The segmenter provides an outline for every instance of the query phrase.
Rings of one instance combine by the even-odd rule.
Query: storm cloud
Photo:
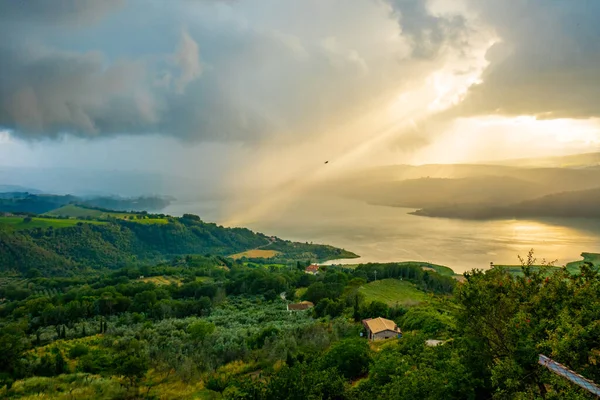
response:
[[[593,0],[570,1],[516,0],[508,2],[472,0],[470,6],[479,13],[484,21],[495,29],[500,39],[488,52],[489,66],[481,77],[482,83],[471,88],[463,103],[453,113],[461,115],[482,115],[489,114],[512,115],[534,115],[540,118],[587,118],[600,116],[600,104],[597,100],[600,96],[600,31],[600,2]]]
[[[479,50],[489,47],[489,32],[495,32],[497,42],[487,51],[488,67],[463,98],[453,99],[452,116],[490,114],[585,117],[598,116],[600,39],[596,18],[600,13],[600,5],[592,0],[572,2],[515,0],[510,2],[467,0],[460,2],[441,0],[289,1],[266,0],[260,3],[237,1],[86,1],[58,0],[53,2],[0,0],[0,128],[11,132],[13,136],[29,140],[74,136],[88,138],[122,135],[159,134],[194,141],[222,141],[288,143],[312,140],[375,108],[383,108],[409,88],[443,75],[445,81],[459,80],[461,74],[473,74],[480,66],[473,67]],[[407,140],[422,147],[430,142],[414,135],[396,142],[401,148]],[[440,99],[448,90],[444,83],[436,83]]]
[[[127,134],[157,133],[192,140],[256,142],[267,138],[273,141],[291,142],[325,132],[370,109],[386,102],[413,81],[423,79],[440,65],[442,46],[457,44],[456,40],[444,40],[448,34],[456,38],[468,23],[457,15],[433,15],[418,2],[341,2],[300,1],[286,3],[271,1],[263,2],[260,12],[254,5],[243,2],[192,1],[182,2],[141,1],[79,2],[64,0],[51,3],[3,0],[1,4],[4,38],[0,44],[0,126],[18,137],[35,140],[67,134],[82,137],[100,137]]]

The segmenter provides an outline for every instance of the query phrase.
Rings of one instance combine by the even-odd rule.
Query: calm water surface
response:
[[[362,256],[357,260],[334,261],[335,263],[378,262],[414,260],[425,261],[449,266],[459,273],[474,268],[488,268],[491,261],[497,264],[518,264],[517,255],[525,256],[530,248],[534,248],[537,259],[558,260],[557,266],[578,259],[581,252],[600,252],[600,220],[571,220],[559,219],[539,221],[520,220],[468,221],[420,217],[407,214],[413,209],[396,208],[370,205],[362,202],[343,199],[321,199],[317,197],[299,199],[286,205],[271,209],[263,216],[239,220],[242,225],[254,230],[292,240],[328,244],[350,250]],[[192,212],[199,215],[205,220],[222,223],[230,217],[220,202],[174,203],[164,211],[174,216]],[[237,204],[238,211],[253,204]]]

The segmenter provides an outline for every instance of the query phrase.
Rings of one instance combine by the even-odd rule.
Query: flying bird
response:
[[[329,161],[325,161],[325,164],[328,164]]]

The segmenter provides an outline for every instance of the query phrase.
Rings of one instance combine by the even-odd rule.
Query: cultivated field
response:
[[[44,215],[55,216],[60,216],[74,218],[83,218],[88,217],[100,219],[113,218],[121,219],[143,224],[164,224],[168,223],[168,218],[158,218],[154,219],[146,218],[137,218],[141,214],[117,212],[111,212],[78,206],[73,204],[70,204],[48,212]]]
[[[32,221],[26,222],[24,217],[17,216],[13,217],[0,217],[0,227],[7,229],[18,230],[22,230],[40,228],[49,228],[47,227],[60,228],[74,226],[81,222],[81,223],[102,224],[106,222],[96,221],[92,221],[72,219],[39,218],[35,217],[31,218]]]
[[[151,277],[144,277],[137,280],[146,283],[153,283],[156,285],[171,285],[173,284],[179,286],[181,283],[181,279],[178,278],[173,276],[155,276]]]
[[[255,250],[250,250],[232,255],[231,258],[236,259],[243,258],[241,257],[254,258],[271,258],[276,256],[279,252],[273,250],[253,249]]]
[[[395,279],[385,279],[381,280],[375,281],[363,286],[358,290],[365,295],[366,302],[379,301],[386,303],[389,305],[406,305],[418,303],[428,299],[428,295],[416,288],[414,284],[406,281],[402,281]]]

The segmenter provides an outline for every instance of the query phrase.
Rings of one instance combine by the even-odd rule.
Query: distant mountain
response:
[[[40,214],[78,200],[76,197],[68,195],[63,196],[55,195],[40,195],[18,192],[11,193],[8,193],[4,196],[0,197],[0,212],[7,212],[16,213],[23,212]]]
[[[23,212],[42,214],[61,207],[71,203],[75,203],[95,207],[127,211],[159,211],[169,205],[172,199],[167,197],[147,196],[130,198],[114,197],[92,197],[84,198],[68,195],[31,194],[26,192],[10,192],[0,196],[0,212],[10,212],[14,213]]]
[[[401,207],[422,208],[450,206],[461,203],[502,206],[554,193],[592,189],[600,186],[600,168],[523,168],[510,166],[490,165],[460,164],[458,165],[434,165],[412,166],[402,165],[382,167],[356,171],[345,174],[339,178],[322,183],[317,189],[322,192],[331,193],[376,204]]]
[[[460,203],[495,204],[510,202],[514,202],[537,197],[541,191],[545,190],[544,186],[511,177],[491,176],[483,176],[458,179],[428,178],[414,179],[388,183],[384,185],[376,184],[363,186],[359,192],[347,194],[352,197],[365,200],[373,204],[412,208],[433,207]]]
[[[565,218],[600,218],[600,187],[596,189],[557,193],[505,206],[491,206],[462,204],[450,206],[426,208],[415,211],[413,214],[422,216],[467,219],[526,218],[556,217]]]
[[[124,170],[94,170],[70,168],[12,167],[0,166],[0,183],[8,185],[17,185],[36,188],[44,193],[65,194],[72,194],[78,196],[97,196],[118,195],[128,197],[134,197],[146,195],[173,195],[179,199],[186,198],[194,199],[198,196],[219,193],[220,183],[216,176],[207,177],[205,173],[192,177],[185,177],[164,173]]]
[[[488,162],[485,164],[492,164],[519,167],[526,167],[567,168],[577,168],[596,167],[600,166],[600,152],[594,152],[592,153],[577,154],[573,155],[549,157],[533,158],[511,159],[494,162]]]
[[[43,192],[37,189],[22,186],[18,185],[2,184],[0,184],[0,193],[16,192],[20,192],[24,193],[24,192],[32,194],[39,194],[43,193]]]

